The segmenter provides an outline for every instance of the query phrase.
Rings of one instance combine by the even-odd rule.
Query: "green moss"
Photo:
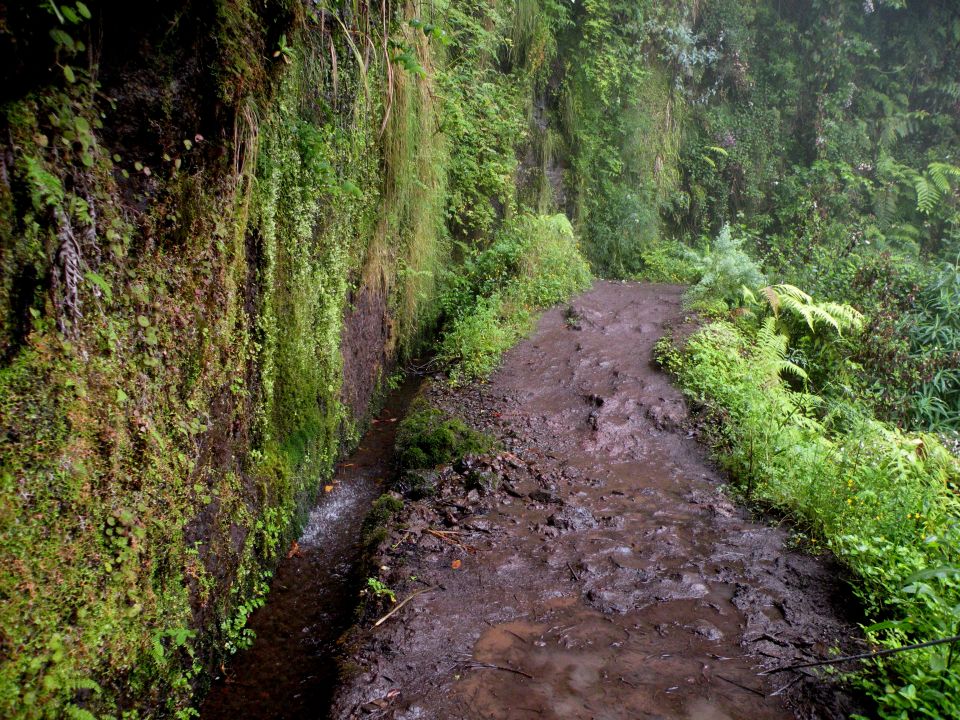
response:
[[[393,517],[403,509],[403,501],[388,493],[382,495],[374,502],[361,527],[361,540],[364,547],[370,552],[387,537],[388,526]]]
[[[450,463],[466,455],[488,452],[496,446],[493,439],[468,427],[461,419],[449,416],[440,409],[430,405],[424,398],[418,398],[411,406],[410,411],[398,427],[396,443],[396,456],[398,467],[401,471],[409,469],[432,468],[442,464]]]

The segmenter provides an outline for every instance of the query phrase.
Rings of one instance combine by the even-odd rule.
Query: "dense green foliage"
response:
[[[955,265],[960,251],[956,156],[960,129],[955,78],[960,67],[960,15],[950,2],[913,3],[891,2],[736,3],[721,0],[703,5],[700,15],[690,26],[707,67],[701,78],[684,86],[692,105],[680,165],[683,177],[668,214],[679,238],[698,246],[729,222],[763,270],[807,290],[853,304],[867,314],[869,326],[852,355],[862,369],[842,376],[837,383],[881,416],[905,426],[941,430],[957,429],[957,358],[948,341],[952,306],[940,269]]]
[[[570,223],[564,215],[550,216],[523,216],[508,223],[488,248],[470,255],[462,266],[450,277],[440,303],[446,315],[445,330],[439,344],[439,358],[451,367],[450,376],[453,383],[485,378],[497,365],[502,354],[531,328],[535,310],[551,306],[588,287],[592,278],[589,269],[581,256]]]
[[[750,497],[790,515],[817,542],[825,542],[853,572],[853,586],[875,624],[866,633],[880,645],[892,646],[956,634],[960,621],[956,572],[960,557],[957,460],[942,445],[955,448],[958,428],[956,327],[958,312],[956,285],[960,212],[956,162],[960,125],[956,79],[960,61],[960,11],[950,2],[887,2],[737,3],[721,1],[705,4],[691,27],[698,47],[712,52],[702,78],[684,87],[693,102],[680,163],[683,178],[668,214],[677,237],[695,249],[662,240],[643,270],[696,282],[690,303],[719,317],[669,361],[687,391],[712,409],[718,454]],[[931,649],[894,656],[860,677],[885,717],[952,717],[960,685],[955,651]],[[854,319],[840,305],[804,299],[792,286],[857,307],[863,314],[862,333],[851,325],[840,337],[825,316],[847,325]],[[760,274],[793,283],[760,290]],[[735,243],[724,249],[728,226]]]
[[[252,641],[245,622],[268,588],[271,568],[343,447],[355,441],[369,399],[395,359],[419,352],[441,318],[440,283],[456,283],[457,273],[444,270],[458,241],[469,255],[505,235],[504,217],[522,215],[525,180],[518,160],[528,139],[527,115],[552,36],[536,2],[523,14],[482,1],[400,6],[381,18],[342,4],[216,2],[188,22],[177,7],[161,8],[145,24],[127,27],[97,5],[39,3],[1,18],[0,40],[53,38],[56,74],[3,95],[0,182],[0,385],[2,509],[0,513],[1,714],[6,717],[189,717],[207,666]],[[545,220],[511,221],[510,242],[527,249],[515,272],[547,275],[507,294],[527,312],[584,285],[588,276],[567,222]],[[367,327],[383,328],[378,347],[362,347],[364,367],[346,365]],[[540,266],[529,248],[542,239],[549,248]]]
[[[702,275],[686,295],[690,304],[715,318],[678,346],[666,337],[659,347],[659,359],[674,373],[688,396],[708,413],[710,442],[720,463],[729,470],[746,499],[786,515],[813,550],[828,548],[852,571],[853,586],[872,624],[865,629],[868,639],[886,648],[954,635],[960,625],[960,535],[960,462],[935,435],[908,433],[878,419],[855,394],[838,392],[837,377],[862,371],[850,359],[862,339],[865,318],[849,305],[817,300],[791,284],[760,287],[759,270],[725,226],[707,258],[698,267]],[[855,678],[877,702],[883,717],[950,716],[958,711],[955,698],[960,695],[960,663],[948,645],[889,657]]]
[[[448,416],[419,397],[411,406],[407,415],[398,427],[396,442],[396,461],[400,470],[433,468],[457,460],[466,455],[486,452],[492,449],[493,444],[490,438],[467,427],[462,420]]]
[[[783,512],[810,538],[814,550],[823,542],[855,575],[854,589],[875,624],[867,628],[867,636],[882,646],[896,647],[903,643],[953,635],[957,632],[960,585],[957,581],[960,465],[934,436],[905,434],[841,401],[829,401],[804,389],[792,389],[807,374],[787,360],[787,337],[774,331],[772,323],[718,321],[708,325],[691,337],[680,353],[666,348],[662,356],[691,397],[718,415],[713,444],[723,465],[733,473],[748,498]],[[948,718],[959,712],[960,666],[948,645],[890,657],[860,679],[888,717],[916,713]],[[818,329],[818,340],[829,342]]]

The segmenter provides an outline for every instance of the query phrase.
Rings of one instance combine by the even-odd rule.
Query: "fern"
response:
[[[913,185],[916,192],[917,200],[917,208],[921,213],[929,214],[936,206],[941,196],[940,192],[936,185],[921,175],[917,174],[913,179]]]
[[[774,317],[778,320],[785,311],[801,319],[814,333],[819,325],[831,326],[841,337],[845,330],[860,330],[863,324],[863,316],[855,309],[849,305],[830,302],[818,303],[808,294],[795,286],[787,284],[779,284],[763,288],[760,292],[769,305]]]
[[[805,370],[787,359],[787,353],[789,338],[778,330],[775,317],[767,317],[759,329],[757,335],[756,358],[766,383],[778,382],[782,374],[788,374],[801,381],[806,381],[808,377]]]
[[[917,195],[917,210],[925,214],[929,214],[938,207],[943,200],[953,193],[955,182],[960,181],[960,167],[942,162],[934,162],[929,164],[925,173],[921,174],[910,170],[910,178]]]

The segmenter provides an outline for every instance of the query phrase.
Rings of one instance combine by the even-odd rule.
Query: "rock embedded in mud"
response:
[[[697,634],[711,641],[721,641],[724,637],[724,633],[719,630],[715,625],[705,620],[700,620],[695,624],[694,629]]]
[[[478,492],[482,495],[486,495],[495,492],[499,487],[501,480],[501,476],[492,470],[485,468],[477,468],[467,471],[464,477],[464,484],[466,488],[472,492]]]
[[[590,511],[585,508],[580,507],[566,506],[560,512],[550,515],[547,520],[547,524],[560,530],[571,531],[578,531],[593,528],[597,526],[598,522]]]
[[[541,489],[528,493],[528,497],[535,502],[546,504],[562,504],[562,501],[554,493]]]
[[[433,496],[436,492],[439,476],[438,470],[412,469],[404,472],[397,484],[397,489],[410,500],[418,500]]]

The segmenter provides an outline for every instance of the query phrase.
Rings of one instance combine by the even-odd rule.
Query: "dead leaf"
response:
[[[288,560],[289,559],[295,556],[299,557],[302,554],[297,541],[293,541],[290,549],[286,556]]]
[[[459,569],[461,567],[462,563],[460,559],[455,559],[451,564],[451,568],[455,570]]]
[[[334,489],[334,485],[325,485],[324,488],[324,492],[328,493],[332,491]]]

